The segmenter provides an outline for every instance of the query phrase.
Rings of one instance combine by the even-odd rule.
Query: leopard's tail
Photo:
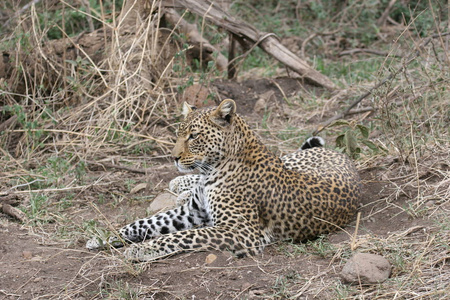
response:
[[[320,137],[318,136],[314,136],[307,139],[300,148],[300,150],[310,149],[311,148],[318,147],[322,147],[325,145],[325,141]]]

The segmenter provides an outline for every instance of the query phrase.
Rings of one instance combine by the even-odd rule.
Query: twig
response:
[[[373,111],[376,110],[372,107],[364,107],[366,108],[356,109],[352,110],[348,112],[348,115],[357,114]]]
[[[246,288],[245,288],[238,294],[233,298],[233,300],[238,299],[244,292],[248,290],[255,285],[253,284],[248,285]]]
[[[103,162],[98,162],[85,160],[85,162],[90,164],[93,165],[100,165],[106,168],[112,168],[117,169],[124,170],[135,173],[148,174],[148,173],[150,169],[139,169],[131,167],[129,167],[121,165],[117,165],[109,163]]]
[[[16,194],[35,193],[54,192],[66,191],[73,190],[82,190],[86,189],[90,187],[101,185],[108,185],[111,183],[102,183],[104,184],[99,183],[96,183],[92,184],[83,186],[79,186],[60,188],[52,188],[33,190],[15,191],[8,193],[11,194]]]
[[[420,54],[421,50],[429,44],[432,40],[436,38],[445,36],[450,35],[450,31],[445,33],[432,35],[432,36],[424,40],[417,48],[415,52],[411,53],[408,57],[407,61],[399,68],[395,71],[391,73],[385,78],[380,82],[371,88],[365,93],[359,97],[354,101],[342,112],[330,118],[326,121],[317,127],[312,134],[316,135],[336,120],[341,119],[348,115],[351,109],[359,103],[364,99],[371,95],[373,91],[379,88],[384,85],[400,73],[404,71],[409,64],[417,58]]]
[[[391,57],[402,58],[402,56],[400,55],[391,55],[387,52],[380,51],[371,49],[360,48],[356,48],[354,49],[346,50],[339,53],[339,56],[352,55],[358,53],[365,53],[377,55],[382,56],[387,56],[389,55]]]
[[[328,269],[310,278],[309,279],[297,293],[296,295],[291,297],[290,299],[296,299],[300,298],[303,294],[305,292],[315,279],[319,278],[329,273],[330,269]]]
[[[0,290],[0,293],[5,294],[3,295],[8,296],[21,297],[21,295],[9,293],[5,290],[1,289],[3,290]]]
[[[306,58],[306,53],[305,48],[306,50],[306,45],[313,39],[317,36],[318,36],[318,33],[314,33],[310,35],[302,42],[301,49],[301,56],[302,58]]]
[[[236,57],[229,61],[229,64],[234,64],[237,60],[242,58],[243,59],[247,57],[259,44],[267,38],[271,36],[277,37],[276,36],[274,33],[268,33],[263,36],[257,41],[244,53]],[[240,37],[236,36],[234,36],[238,39],[240,39]]]
[[[356,249],[357,243],[356,241],[359,227],[360,224],[361,212],[358,212],[357,217],[355,229],[354,236],[353,234],[350,246],[351,250],[354,251]]]
[[[340,28],[337,29],[330,32],[326,32],[320,33],[321,32],[316,32],[307,37],[302,43],[301,48],[301,57],[306,58],[306,47],[309,42],[313,39],[318,36],[322,36],[331,35],[335,34],[341,30]]]
[[[92,18],[92,14],[90,5],[89,1],[85,0],[80,0],[81,4],[85,7],[87,14],[86,14],[90,32],[93,32],[95,29]]]
[[[23,284],[18,288],[15,290],[15,294],[16,293],[21,290],[22,290],[22,288],[28,284],[41,270],[42,269],[38,269],[38,271],[37,271]]]
[[[17,185],[12,187],[5,191],[1,191],[0,194],[0,196],[4,195],[8,195],[9,192],[14,189],[25,186],[28,186],[36,182],[40,182],[45,180],[40,179],[36,179],[30,182],[25,182],[27,183]]]

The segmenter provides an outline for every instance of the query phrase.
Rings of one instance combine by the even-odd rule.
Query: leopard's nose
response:
[[[180,158],[180,156],[172,156],[172,159],[176,162],[174,163],[178,163],[178,162]]]

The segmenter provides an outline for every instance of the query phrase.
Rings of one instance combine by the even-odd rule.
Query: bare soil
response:
[[[146,216],[150,200],[140,197],[156,195],[163,190],[171,179],[178,175],[168,158],[154,161],[154,165],[146,175],[112,168],[105,169],[90,163],[85,190],[76,191],[70,207],[57,210],[57,201],[48,210],[55,211],[49,222],[23,225],[5,214],[0,214],[0,298],[7,299],[247,299],[281,299],[291,297],[301,299],[334,299],[339,296],[332,287],[339,283],[339,272],[351,252],[349,247],[356,222],[350,224],[342,231],[324,237],[333,250],[321,252],[310,245],[306,245],[307,253],[299,253],[295,244],[281,243],[267,247],[261,256],[238,259],[228,253],[206,252],[180,254],[160,261],[142,264],[131,264],[122,260],[119,250],[100,252],[90,252],[83,247],[90,236],[82,230],[81,223],[92,219],[107,227],[108,223],[117,228],[136,218]],[[416,227],[419,241],[424,231],[432,227],[432,222],[426,217],[410,217],[404,208],[408,199],[405,195],[397,197],[394,203],[384,200],[396,188],[391,181],[385,180],[386,169],[375,164],[371,166],[359,166],[364,188],[358,236],[370,235],[381,238]],[[241,113],[253,124],[261,124],[261,115],[254,111],[254,104],[271,91],[279,106],[274,108],[283,121],[298,126],[312,128],[326,117],[303,119],[301,111],[286,106],[282,97],[306,92],[322,92],[313,87],[306,88],[294,79],[283,78],[271,80],[250,80],[240,83],[226,81],[216,82],[215,87],[223,98],[232,98],[236,100]],[[131,194],[126,182],[131,182],[131,188],[141,183],[147,183],[147,187],[135,194]],[[211,263],[206,263],[206,257],[213,253],[217,258]],[[23,201],[27,201],[27,194],[22,194]],[[78,228],[78,235],[72,232]],[[72,234],[65,236],[66,230]]]

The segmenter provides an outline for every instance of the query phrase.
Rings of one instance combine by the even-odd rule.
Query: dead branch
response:
[[[200,49],[200,56],[209,61],[216,61],[216,68],[220,71],[226,70],[228,61],[226,57],[217,49],[208,42],[199,32],[195,24],[191,24],[186,21],[173,9],[167,9],[165,13],[165,17],[167,21],[171,23],[177,27],[181,33],[185,34],[185,35],[190,43],[196,46],[196,48]]]
[[[385,25],[386,21],[388,18],[392,8],[396,2],[398,0],[391,0],[380,18],[377,20],[376,25],[380,27]]]
[[[26,214],[17,208],[14,207],[9,204],[5,203],[3,204],[2,205],[2,209],[3,213],[4,213],[22,222],[25,222],[27,219]]]
[[[24,223],[28,220],[27,215],[15,206],[17,206],[21,204],[22,200],[20,196],[13,194],[15,193],[10,193],[11,189],[7,190],[0,191],[0,211],[7,215],[12,217]]]
[[[440,38],[444,36],[450,35],[450,32],[440,34],[436,34],[426,39],[418,46],[414,52],[409,55],[407,60],[403,63],[401,67],[396,70],[396,71],[391,73],[385,78],[380,82],[371,88],[365,93],[359,97],[354,101],[342,112],[330,118],[326,121],[320,125],[313,131],[312,135],[316,135],[336,120],[341,119],[348,115],[351,109],[354,107],[364,99],[371,95],[373,91],[379,88],[384,85],[399,74],[403,72],[409,64],[419,57],[421,52],[432,40],[436,38]]]
[[[229,59],[227,71],[228,79],[234,79],[237,73],[237,69],[235,61],[236,54],[237,48],[237,43],[236,45],[237,39],[233,36],[232,32],[231,34],[230,32],[229,37],[230,43],[229,41],[228,57]]]
[[[274,34],[261,32],[245,22],[236,20],[235,18],[223,10],[215,4],[205,0],[201,1],[189,0],[176,0],[175,2],[180,6],[185,8],[234,34],[234,35],[257,45],[276,59],[301,75],[305,80],[317,85],[322,86],[328,89],[336,89],[335,84],[326,76],[310,67],[305,61],[301,59],[280,43]]]

